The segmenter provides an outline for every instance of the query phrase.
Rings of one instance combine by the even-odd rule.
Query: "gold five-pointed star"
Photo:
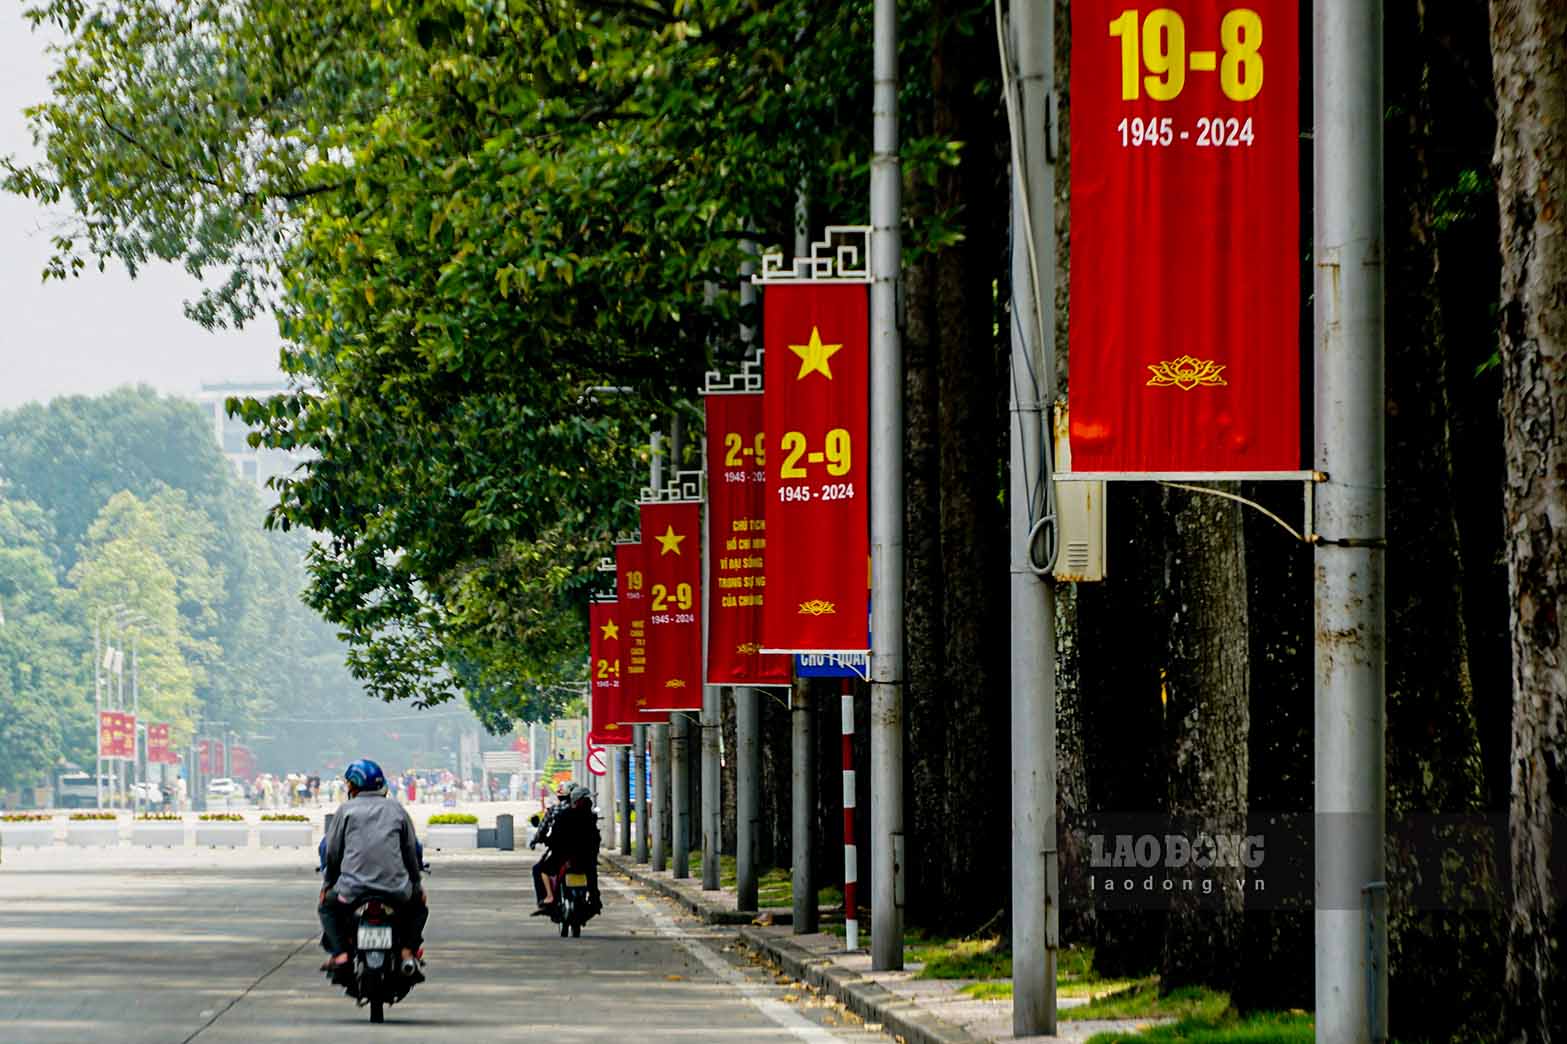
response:
[[[802,379],[812,372],[819,372],[831,381],[833,376],[828,362],[832,356],[842,349],[843,344],[822,344],[818,326],[813,326],[809,343],[804,345],[788,345],[789,349],[802,359],[797,379]]]
[[[666,529],[666,534],[654,535],[660,545],[660,555],[671,553],[682,554],[680,547],[681,543],[686,537],[675,533],[671,524]]]
[[[604,623],[601,627],[602,637],[606,640],[618,640],[618,627],[612,619]]]

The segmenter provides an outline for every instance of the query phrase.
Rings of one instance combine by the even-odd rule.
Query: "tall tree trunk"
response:
[[[931,322],[933,258],[927,254],[904,268],[904,289],[907,312],[903,341],[905,364],[905,624],[906,646],[905,719],[907,732],[905,757],[909,778],[904,822],[909,838],[906,848],[906,915],[910,925],[932,927],[945,900],[944,868],[945,824],[940,813],[945,807],[945,757],[948,717],[941,681],[945,641],[939,509],[941,501],[936,422],[938,384]],[[908,213],[917,228],[930,219],[930,188],[912,176],[908,181]]]
[[[1169,614],[1166,721],[1170,815],[1190,830],[1195,847],[1198,831],[1213,836],[1246,834],[1249,719],[1249,687],[1247,591],[1241,506],[1230,500],[1172,489],[1165,495],[1171,526],[1168,574],[1172,606]],[[1192,865],[1187,873],[1212,880],[1214,895],[1206,895],[1199,884],[1189,893],[1177,885],[1166,921],[1160,984],[1162,992],[1197,984],[1229,990],[1234,980],[1244,911],[1245,868],[1214,865],[1204,870]]]
[[[1146,641],[1148,635],[1163,636],[1166,605],[1164,542],[1165,524],[1159,489],[1142,483],[1112,483],[1108,492],[1107,577],[1104,583],[1078,585],[1077,616],[1082,653],[1079,677],[1087,785],[1094,797],[1095,812],[1155,815],[1166,803],[1164,743],[1159,671],[1164,661],[1163,641]],[[1162,910],[1136,907],[1097,909],[1095,920],[1095,967],[1106,976],[1141,976],[1157,970],[1163,935]],[[1063,892],[1091,902],[1086,879],[1063,880]]]
[[[737,737],[733,687],[725,687],[720,697],[721,779],[721,813],[720,850],[722,854],[733,856],[737,853],[737,782],[736,763]]]
[[[1443,123],[1448,119],[1431,95],[1440,45],[1427,28],[1428,0],[1416,0],[1389,11],[1386,70],[1390,117],[1387,122],[1389,313],[1404,319],[1390,327],[1387,338],[1388,582],[1387,742],[1388,766],[1389,989],[1394,996],[1424,991],[1429,999],[1399,1015],[1400,1035],[1431,1039],[1481,1036],[1495,1024],[1501,953],[1496,912],[1475,906],[1496,884],[1495,863],[1478,816],[1484,809],[1484,782],[1470,673],[1451,445],[1446,326],[1436,280],[1439,266],[1435,234],[1442,206],[1430,158],[1450,147]],[[1434,815],[1476,815],[1474,826],[1435,823]],[[1457,851],[1468,871],[1464,881],[1442,864]]]
[[[1503,375],[1502,411],[1507,465],[1505,512],[1513,650],[1513,767],[1510,830],[1513,896],[1507,952],[1503,1028],[1509,1041],[1567,1041],[1567,728],[1567,6],[1560,0],[1492,0],[1491,35],[1498,110],[1497,161],[1503,263],[1500,350]]]
[[[1088,857],[1084,825],[1092,807],[1087,776],[1080,667],[1083,651],[1080,644],[1077,585],[1063,584],[1056,586],[1057,690],[1057,842],[1060,879],[1065,882],[1080,878]],[[1057,205],[1055,209],[1055,368],[1058,399],[1065,401],[1068,375],[1069,321],[1069,259],[1070,207],[1067,203],[1070,183],[1070,158],[1068,149],[1059,149],[1054,166]],[[1063,103],[1057,111],[1060,121],[1054,132],[1058,142],[1070,141],[1069,112],[1071,21],[1068,0],[1054,0],[1054,88]],[[1068,900],[1067,890],[1063,888],[1060,929],[1062,945],[1093,943],[1095,913],[1091,903]]]

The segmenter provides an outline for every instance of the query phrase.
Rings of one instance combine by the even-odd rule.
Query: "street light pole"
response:
[[[1315,981],[1316,1039],[1327,1044],[1356,1044],[1387,1039],[1387,897],[1384,841],[1386,810],[1385,692],[1386,646],[1386,510],[1384,369],[1383,2],[1318,4],[1314,20],[1314,303],[1316,468],[1328,476],[1315,493],[1315,744]]]
[[[873,263],[871,297],[871,545],[873,578],[871,768],[873,971],[903,968],[903,726],[904,598],[903,361],[896,305],[901,262],[901,188],[898,150],[897,19],[896,0],[875,0],[873,19],[873,150],[870,185]]]

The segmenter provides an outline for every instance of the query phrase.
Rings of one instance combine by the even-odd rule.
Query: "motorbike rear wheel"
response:
[[[571,934],[573,938],[580,938],[582,927],[580,924],[573,924],[571,927]]]
[[[379,1024],[384,1022],[384,1001],[378,997],[372,997],[370,1001],[370,1020],[372,1023]]]

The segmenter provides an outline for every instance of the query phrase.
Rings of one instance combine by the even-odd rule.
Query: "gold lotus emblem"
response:
[[[1155,387],[1175,386],[1187,391],[1198,386],[1226,386],[1227,382],[1220,373],[1227,366],[1211,361],[1199,360],[1187,355],[1174,360],[1147,366],[1152,374],[1146,386]]]
[[[665,688],[685,688],[687,685],[686,680],[676,678],[667,680],[665,684]]]
[[[748,642],[737,645],[736,652],[739,655],[746,656],[758,654],[760,651],[760,646],[753,642]]]
[[[800,604],[799,613],[803,615],[818,616],[836,614],[835,604],[819,599],[813,599]]]

